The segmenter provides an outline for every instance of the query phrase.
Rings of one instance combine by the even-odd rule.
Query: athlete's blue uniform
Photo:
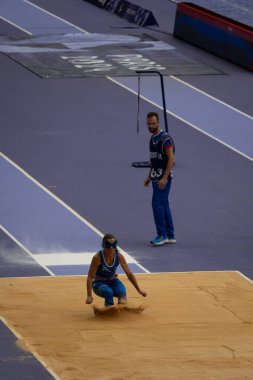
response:
[[[92,282],[92,287],[95,294],[105,299],[105,306],[110,306],[114,305],[113,297],[126,297],[126,289],[123,283],[117,278],[112,278],[115,276],[117,268],[119,264],[118,256],[118,252],[116,248],[115,252],[113,264],[111,266],[106,263],[102,250],[98,251],[100,258],[100,264],[97,270],[95,279]],[[96,278],[100,278],[97,281]]]
[[[151,166],[150,177],[152,181],[153,192],[152,201],[152,206],[154,218],[158,236],[167,237],[170,239],[174,239],[174,227],[168,199],[169,194],[173,175],[171,172],[168,178],[168,181],[164,189],[160,189],[158,186],[158,182],[162,177],[166,168],[168,160],[166,153],[166,149],[173,149],[173,153],[175,150],[175,148],[173,140],[170,135],[163,131],[159,131],[161,132],[156,136],[151,136],[149,147],[150,149],[150,160]]]

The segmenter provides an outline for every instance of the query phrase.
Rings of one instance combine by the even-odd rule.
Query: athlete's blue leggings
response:
[[[106,280],[102,281],[94,280],[92,283],[92,287],[95,294],[105,299],[105,303],[104,303],[106,307],[114,305],[114,302],[113,297],[121,298],[126,297],[126,289],[123,283],[117,278],[116,278],[112,280]]]

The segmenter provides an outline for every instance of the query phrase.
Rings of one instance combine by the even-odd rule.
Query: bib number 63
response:
[[[152,179],[157,178],[159,178],[162,174],[162,170],[161,168],[156,170],[156,169],[153,168],[151,171],[150,175]]]

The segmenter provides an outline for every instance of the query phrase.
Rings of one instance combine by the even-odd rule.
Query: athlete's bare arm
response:
[[[138,284],[137,280],[135,276],[130,269],[124,257],[120,252],[119,254],[118,252],[119,262],[127,276],[130,282],[131,282],[138,292],[140,294],[144,297],[146,297],[147,293],[145,291],[141,290]]]
[[[90,304],[93,302],[92,291],[92,281],[95,277],[97,270],[98,267],[100,263],[100,258],[99,253],[98,253],[94,255],[91,263],[90,266],[87,278],[87,293],[86,304]]]

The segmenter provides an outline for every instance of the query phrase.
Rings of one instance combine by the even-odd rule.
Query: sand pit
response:
[[[93,305],[85,305],[85,285],[86,277],[55,277],[0,279],[0,315],[7,321],[9,326],[23,337],[17,344],[25,350],[29,349],[39,355],[50,369],[62,380],[121,380],[126,379],[141,380],[218,379],[225,380],[253,379],[253,285],[236,272],[207,273],[159,274],[146,274],[138,275],[138,281],[142,289],[146,290],[148,295],[145,299],[138,295],[125,276],[120,276],[127,288],[130,305],[137,307],[144,304],[147,308],[140,313],[126,312],[115,313],[106,318],[94,316]],[[94,296],[94,304],[100,308],[104,305],[102,299]]]

